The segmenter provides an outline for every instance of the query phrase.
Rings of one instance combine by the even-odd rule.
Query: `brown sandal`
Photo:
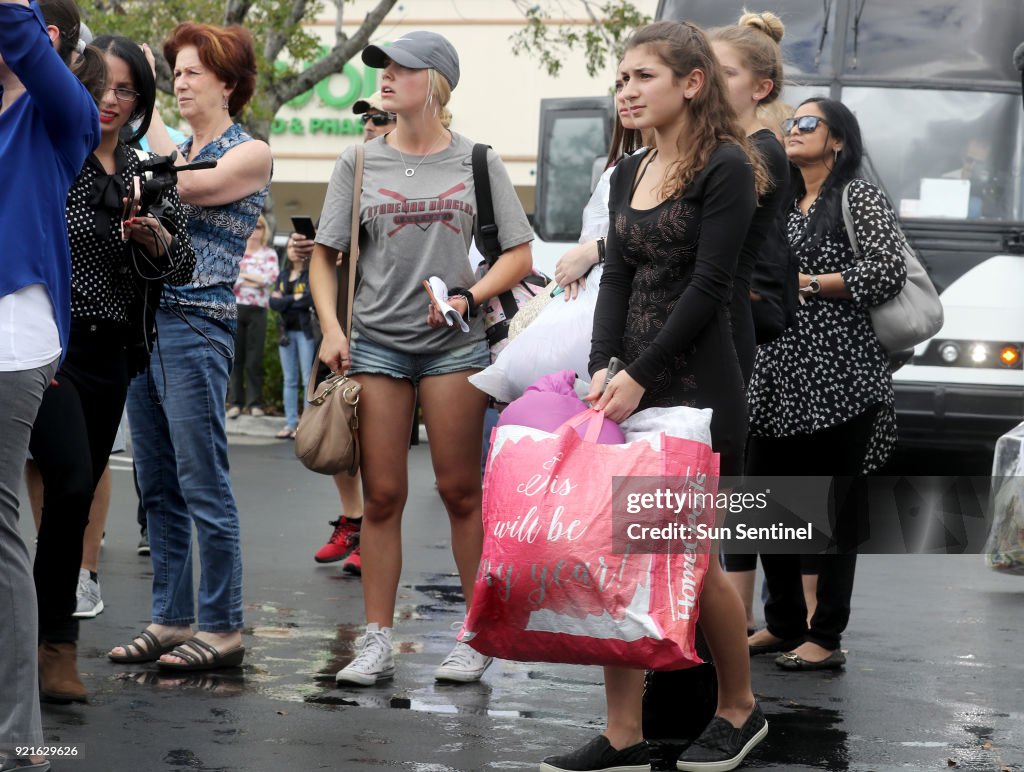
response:
[[[108,658],[114,662],[124,664],[143,663],[157,661],[160,656],[169,652],[182,643],[182,641],[177,641],[166,644],[162,644],[153,632],[145,629],[134,638],[132,642],[122,646],[126,653],[120,656],[108,653]],[[135,642],[140,640],[145,646]]]

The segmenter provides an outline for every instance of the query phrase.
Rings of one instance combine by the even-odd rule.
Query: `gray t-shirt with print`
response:
[[[354,329],[379,345],[409,353],[430,353],[450,350],[484,338],[482,318],[473,318],[468,335],[457,327],[432,329],[426,323],[428,298],[421,281],[435,274],[450,287],[471,287],[475,281],[468,254],[475,224],[476,202],[471,160],[473,142],[453,132],[450,146],[429,156],[402,156],[381,137],[366,143],[360,217],[361,223],[358,287],[354,306]],[[349,249],[355,146],[341,153],[331,177],[315,241],[343,252]],[[489,149],[488,163],[495,216],[503,251],[532,240],[534,234],[499,156]],[[406,167],[415,169],[414,176],[405,176]]]

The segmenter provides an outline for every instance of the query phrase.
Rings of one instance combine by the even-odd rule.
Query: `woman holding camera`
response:
[[[159,334],[157,348],[146,377],[137,378],[129,388],[128,406],[141,499],[146,512],[154,573],[151,624],[128,645],[115,647],[109,654],[117,662],[159,661],[161,668],[199,670],[239,665],[245,653],[240,641],[243,618],[239,520],[229,473],[224,403],[231,364],[237,309],[233,288],[247,240],[255,228],[268,190],[272,164],[269,146],[250,137],[232,118],[246,106],[256,87],[256,60],[251,35],[240,27],[185,23],[176,26],[163,52],[174,73],[174,92],[182,115],[191,125],[193,135],[177,148],[157,113],[146,136],[153,150],[164,155],[180,150],[179,163],[217,161],[216,168],[180,172],[177,185],[198,265],[190,283],[183,288],[164,292],[156,317]],[[198,604],[199,630],[193,638],[191,626],[196,619],[191,550],[193,522],[197,528],[201,571]]]
[[[0,205],[0,239],[6,247],[0,281],[0,462],[0,594],[7,602],[0,630],[0,735],[0,765],[11,763],[26,769],[49,770],[49,763],[41,757],[6,760],[6,750],[19,745],[41,745],[43,741],[37,689],[37,605],[29,567],[29,555],[18,530],[18,492],[33,423],[45,390],[56,370],[68,339],[70,320],[70,257],[65,228],[65,204],[68,188],[100,137],[96,101],[104,85],[105,73],[99,53],[87,48],[71,72],[69,64],[78,44],[80,21],[77,6],[70,0],[49,0],[41,7],[24,0],[0,0]]]
[[[143,368],[148,350],[132,345],[145,339],[143,304],[150,283],[184,283],[190,279],[196,260],[187,238],[175,238],[184,231],[184,215],[173,188],[167,191],[159,219],[151,214],[121,220],[139,173],[140,158],[119,136],[130,121],[142,121],[129,142],[144,135],[155,102],[155,82],[140,48],[127,38],[103,36],[93,44],[105,54],[108,84],[100,102],[101,140],[75,180],[67,197],[67,225],[71,251],[71,330],[65,359],[44,396],[32,433],[30,449],[41,474],[44,492],[34,580],[40,609],[40,679],[42,698],[58,701],[84,701],[87,695],[75,667],[78,621],[74,616],[83,537],[95,488],[105,468],[124,407],[128,384],[132,376]]]

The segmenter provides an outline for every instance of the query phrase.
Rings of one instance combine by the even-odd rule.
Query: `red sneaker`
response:
[[[358,545],[361,521],[340,516],[337,520],[329,521],[330,525],[334,526],[334,530],[327,543],[314,555],[317,563],[328,563],[342,560],[349,556]]]
[[[346,558],[341,567],[343,572],[357,576],[361,576],[361,559],[359,546],[357,545],[350,555]]]

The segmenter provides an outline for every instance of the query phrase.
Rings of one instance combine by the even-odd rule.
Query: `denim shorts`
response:
[[[395,350],[372,341],[355,329],[350,340],[351,365],[348,374],[379,374],[410,381],[415,385],[424,377],[441,375],[470,370],[482,370],[491,364],[489,348],[485,338],[444,352],[412,354]]]

